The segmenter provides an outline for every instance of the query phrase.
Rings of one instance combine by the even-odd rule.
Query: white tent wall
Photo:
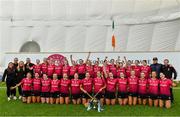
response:
[[[180,51],[180,0],[0,0],[0,50],[0,65],[2,65],[2,61],[4,61],[4,54],[7,52],[19,52],[24,43],[30,41],[34,41],[39,44],[41,52],[70,52],[74,51],[78,52],[89,51],[112,51],[111,43],[112,29],[112,21],[115,20],[115,26],[116,46],[115,51]]]

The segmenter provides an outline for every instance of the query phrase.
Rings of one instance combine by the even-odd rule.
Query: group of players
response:
[[[133,105],[140,104],[158,107],[162,107],[171,108],[171,100],[172,96],[171,87],[176,85],[172,82],[172,78],[167,77],[168,73],[167,75],[163,70],[153,69],[159,67],[151,65],[151,66],[148,65],[146,60],[142,60],[142,65],[139,65],[139,61],[137,60],[133,63],[125,58],[122,62],[118,56],[118,60],[111,59],[109,62],[106,56],[102,66],[99,65],[99,59],[92,65],[91,61],[89,60],[90,52],[85,62],[81,58],[78,65],[72,58],[72,54],[70,57],[72,65],[71,67],[65,57],[63,64],[59,62],[50,59],[44,58],[43,63],[40,63],[40,60],[36,59],[36,64],[31,63],[28,57],[25,65],[23,61],[17,62],[10,62],[7,69],[5,71],[3,77],[3,81],[6,79],[7,92],[8,100],[10,100],[10,95],[15,95],[16,87],[18,87],[20,97],[24,103],[38,103],[63,104],[68,104],[72,101],[73,104],[82,104],[86,105],[91,99],[90,95],[96,95],[96,98],[101,101],[101,105],[105,104],[108,105],[113,105],[117,102],[121,105]],[[168,66],[176,75],[175,69],[170,65],[168,63],[168,59],[164,59],[164,64]],[[153,58],[153,65],[160,65],[157,62],[157,58]]]

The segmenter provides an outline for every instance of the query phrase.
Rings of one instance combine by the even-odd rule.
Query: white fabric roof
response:
[[[112,21],[115,20],[115,34],[117,43],[116,44],[116,51],[180,51],[180,0],[0,0],[0,50],[2,55],[6,52],[18,52],[26,41],[36,41],[40,46],[41,52],[70,51],[112,51],[111,43],[112,27]]]

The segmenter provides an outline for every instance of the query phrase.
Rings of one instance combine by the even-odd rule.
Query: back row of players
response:
[[[102,104],[104,104],[104,95],[105,97],[105,101],[107,105],[111,104],[114,105],[116,101],[116,97],[118,98],[119,104],[124,105],[128,104],[131,105],[136,105],[137,101],[140,105],[142,102],[145,106],[148,100],[150,107],[151,105],[163,107],[164,103],[167,109],[171,107],[171,94],[170,89],[172,85],[172,82],[169,77],[166,76],[167,73],[158,73],[157,74],[158,70],[154,71],[152,67],[148,66],[146,60],[143,61],[143,65],[140,67],[138,61],[135,61],[135,65],[132,65],[130,61],[125,60],[125,64],[122,62],[111,60],[110,64],[109,64],[106,56],[102,68],[99,64],[98,59],[95,64],[91,66],[91,62],[89,59],[90,54],[89,54],[85,63],[81,59],[79,64],[77,65],[73,59],[72,61],[72,55],[71,58],[72,66],[68,66],[68,62],[65,58],[64,65],[58,64],[54,64],[54,61],[45,59],[41,65],[39,60],[35,61],[38,63],[36,65],[32,64],[28,59],[26,65],[21,61],[19,63],[16,70],[17,85],[10,86],[11,90],[19,86],[19,92],[23,97],[23,101],[28,103],[32,102],[36,102],[49,103],[49,98],[51,103],[58,103],[62,104],[64,103],[68,104],[70,99],[69,98],[70,93],[74,104],[79,104],[82,97],[82,103],[85,104],[91,99],[87,94],[87,93],[91,95],[98,93],[97,98],[100,99]],[[26,78],[22,77],[21,74],[27,74]],[[175,71],[171,65],[167,65],[173,70],[170,71]],[[14,66],[10,62],[9,67]],[[5,73],[2,78],[5,79]],[[22,93],[20,90],[22,85]],[[174,72],[175,76],[176,78],[176,72]],[[22,73],[23,70],[26,73]],[[31,78],[33,73],[33,79]],[[169,62],[167,59],[165,61]],[[118,94],[115,93],[118,92]]]

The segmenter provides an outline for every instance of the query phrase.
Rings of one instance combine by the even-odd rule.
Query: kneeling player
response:
[[[32,102],[35,103],[37,102],[38,104],[40,102],[40,98],[41,86],[41,79],[39,78],[39,74],[37,73],[35,73],[35,78],[33,80],[33,84],[32,88],[33,86],[32,97]]]
[[[43,74],[43,77],[41,81],[42,86],[41,89],[41,103],[49,103],[50,91],[51,83],[51,79],[48,78],[46,74]]]
[[[77,73],[74,74],[74,79],[71,79],[71,95],[72,93],[71,97],[72,95],[72,100],[73,104],[80,104],[81,102],[81,89],[80,91],[81,79],[80,81],[79,77]]]
[[[170,89],[172,85],[172,81],[169,79],[165,78],[165,75],[162,73],[160,73],[160,79],[161,77],[160,84],[160,93],[159,106],[162,107],[165,105],[166,108],[170,108],[171,106],[171,96]]]
[[[148,81],[149,88],[148,86],[149,94],[149,106],[152,106],[155,105],[153,106],[158,107],[158,100],[159,86],[159,81],[156,77],[157,75],[155,71],[153,71],[152,74],[152,79],[151,77]]]
[[[90,78],[90,74],[88,73],[86,73],[86,77],[82,80],[82,83],[80,87],[81,89],[84,93],[82,95],[82,104],[84,105],[90,101],[91,100],[89,96],[87,95],[92,95],[92,87],[93,85],[92,78]]]
[[[141,104],[146,105],[147,101],[147,86],[148,80],[147,82],[146,76],[144,72],[141,72],[140,74],[140,78],[138,82],[138,102],[141,106]]]
[[[137,95],[138,91],[137,93],[138,89],[138,77],[135,76],[135,71],[133,70],[131,71],[131,75],[128,79],[129,89],[129,96],[128,97],[129,105],[133,105],[131,104],[136,105],[137,103],[137,99],[138,93]]]
[[[120,78],[118,78],[118,101],[120,105],[126,105],[128,101],[127,85],[127,78],[125,78],[125,76],[123,72],[120,72]]]
[[[57,74],[53,74],[53,80],[51,80],[51,89],[50,94],[51,92],[50,103],[52,104],[57,103],[55,104],[59,104],[59,93],[60,95],[59,90],[60,81],[58,79],[58,75]]]
[[[11,87],[11,91],[12,90],[21,85],[22,85],[22,89],[23,95],[22,102],[30,104],[28,103],[31,103],[31,93],[32,85],[32,81],[31,77],[32,77],[31,73],[27,73],[27,74],[26,78],[22,79],[22,81],[20,83],[13,87]]]
[[[69,98],[70,92],[70,86],[71,82],[68,78],[67,74],[65,73],[64,72],[63,77],[60,81],[60,104],[65,104],[63,103],[68,104],[69,104],[70,100]]]

